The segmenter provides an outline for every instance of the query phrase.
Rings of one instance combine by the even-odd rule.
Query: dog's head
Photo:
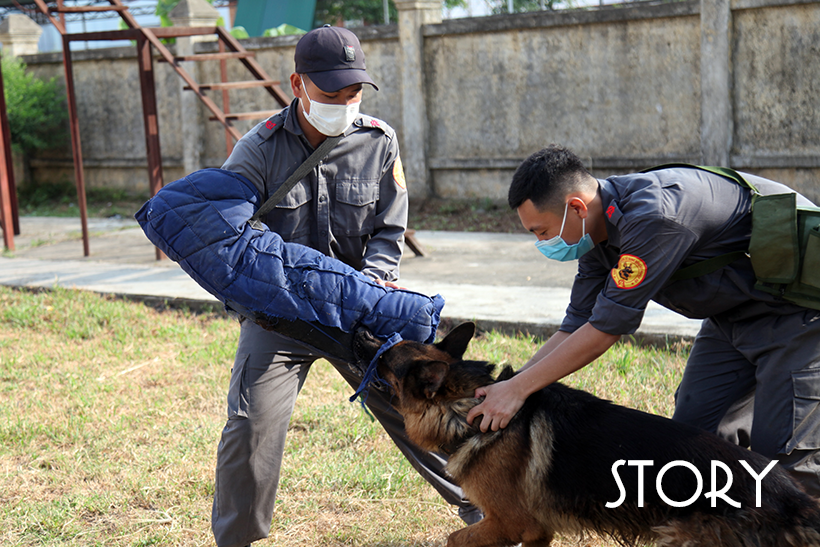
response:
[[[411,341],[402,341],[380,355],[377,369],[379,376],[388,382],[394,395],[399,399],[397,407],[401,407],[411,400],[429,400],[437,397],[458,398],[473,397],[475,389],[493,382],[491,373],[495,366],[483,362],[463,361],[462,358],[475,332],[475,324],[471,322],[461,324],[452,330],[446,337],[436,344],[423,344]],[[375,355],[383,342],[366,331],[360,331],[356,338],[356,351],[360,358],[370,361]]]

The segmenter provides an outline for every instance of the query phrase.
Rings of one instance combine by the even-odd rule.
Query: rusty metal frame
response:
[[[185,82],[185,88],[194,92],[213,115],[225,128],[227,152],[231,152],[234,140],[239,140],[242,136],[230,120],[251,117],[252,113],[231,115],[227,89],[257,86],[263,86],[283,108],[290,100],[276,82],[272,81],[255,59],[234,37],[221,27],[163,28],[142,28],[121,0],[108,0],[109,6],[65,7],[63,0],[57,0],[57,7],[49,7],[46,0],[33,0],[41,13],[46,16],[62,36],[64,68],[76,186],[81,219],[84,256],[90,256],[86,197],[79,123],[77,111],[70,46],[71,41],[133,40],[137,41],[137,53],[142,100],[150,192],[152,197],[163,185],[163,179],[152,48],[158,52],[161,61],[167,62]],[[116,11],[129,28],[122,30],[67,34],[64,14],[84,11]],[[161,41],[162,38],[194,36],[216,33],[219,43],[219,53],[184,57],[174,57]],[[179,65],[181,61],[215,59],[220,61],[221,84],[200,85]],[[227,83],[227,58],[239,59],[257,80],[251,82]],[[223,109],[204,93],[204,89],[222,88]],[[6,194],[16,195],[1,184],[0,202],[3,224],[12,214],[5,214]],[[157,259],[162,258],[162,253],[157,249]],[[4,106],[1,114],[5,116]]]
[[[163,186],[163,178],[159,132],[158,110],[156,100],[153,60],[150,43],[141,33],[137,40],[137,44],[140,80],[147,155],[150,195],[154,196]],[[162,250],[155,248],[156,259],[160,260],[163,256]]]
[[[55,27],[60,33],[62,38],[63,60],[69,119],[69,126],[74,162],[75,181],[80,212],[84,256],[90,256],[90,251],[85,186],[80,135],[73,76],[73,69],[70,48],[71,38],[66,34],[65,17],[64,13],[60,13],[59,19],[55,18],[50,12],[51,11],[43,0],[34,0],[43,14],[47,16]],[[63,0],[57,0],[58,9],[64,9]]]
[[[14,236],[20,234],[19,223],[19,215],[17,209],[16,190],[11,153],[10,130],[8,122],[3,83],[2,72],[0,72],[0,222],[2,226],[4,246],[7,250],[15,251]]]
[[[65,82],[68,99],[69,124],[72,147],[74,155],[74,167],[78,204],[80,212],[84,257],[90,256],[88,221],[84,171],[82,159],[80,132],[73,75],[73,66],[70,51],[70,38],[66,35],[62,35],[63,47],[63,60],[65,72]]]
[[[220,59],[220,82],[224,84],[228,82],[227,59]],[[222,88],[222,109],[226,114],[230,114],[230,109],[229,94],[227,88]],[[226,127],[225,131],[226,151],[227,157],[229,157],[233,150],[233,140],[229,132]],[[223,41],[219,39],[219,53],[226,53],[226,48]]]

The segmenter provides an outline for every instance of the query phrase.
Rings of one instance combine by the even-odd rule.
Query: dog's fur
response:
[[[505,429],[481,434],[477,421],[471,426],[466,423],[466,414],[481,401],[474,398],[475,388],[493,383],[491,363],[461,360],[476,327],[470,322],[455,328],[445,339],[433,346],[403,341],[381,355],[377,371],[390,385],[396,408],[404,417],[409,438],[424,448],[450,454],[447,470],[485,516],[482,521],[450,534],[448,546],[504,546],[522,542],[527,547],[549,546],[555,532],[579,533],[589,529],[627,545],[648,540],[666,546],[798,547],[820,545],[820,507],[778,465],[762,479],[762,507],[755,507],[755,482],[738,460],[746,460],[758,475],[771,461],[704,431],[657,416],[622,407],[556,383],[532,395]],[[679,459],[694,463],[703,478],[703,494],[689,507],[675,508],[663,502],[656,492],[656,477],[663,465]],[[715,509],[703,495],[711,490],[711,460],[722,460],[732,471],[733,483],[726,495],[742,504],[738,510],[719,498]],[[693,472],[675,466],[663,476],[663,490],[669,499],[680,501],[690,499],[697,488]],[[604,504],[618,500],[621,494],[612,472],[613,462],[620,460],[654,460],[654,466],[644,468],[644,507],[637,506],[638,467],[623,465],[618,470],[628,497],[617,509]],[[382,342],[362,332],[356,338],[357,354],[372,358]],[[505,366],[497,380],[513,377],[512,369]],[[717,471],[717,488],[726,484],[725,472]]]

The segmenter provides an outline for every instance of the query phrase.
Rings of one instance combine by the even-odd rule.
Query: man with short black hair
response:
[[[253,182],[266,200],[328,137],[343,136],[322,161],[289,191],[263,221],[286,241],[309,246],[366,274],[376,282],[395,288],[407,219],[407,192],[395,131],[383,121],[359,114],[364,83],[378,89],[366,71],[364,55],[356,36],[347,29],[325,26],[303,35],[295,49],[296,71],[289,77],[294,100],[288,107],[254,128],[239,141],[222,168],[239,174]],[[269,535],[289,420],[297,397],[312,363],[319,357],[301,343],[264,329],[251,320],[243,320],[228,395],[228,417],[218,449],[212,527],[218,547],[240,547]],[[464,499],[460,489],[445,477],[445,458],[421,449],[407,439],[402,418],[392,407],[388,395],[371,389],[366,404],[416,470],[437,489],[447,501],[460,507],[459,513],[467,523],[479,519],[481,514]],[[360,380],[345,362],[330,361],[352,387],[358,387]]]
[[[521,164],[516,172],[508,194],[508,203],[513,210],[517,209],[524,201],[528,200],[538,204],[540,209],[549,209],[560,214],[564,208],[564,196],[577,189],[594,192],[597,187],[596,180],[589,176],[580,159],[567,149],[553,145],[531,155],[529,159]],[[551,184],[544,184],[543,180],[549,180]]]
[[[755,288],[755,275],[748,255],[751,227],[752,190],[724,176],[689,166],[679,166],[597,180],[589,174],[575,154],[564,147],[552,145],[526,159],[515,173],[509,192],[509,205],[517,211],[523,226],[537,237],[536,247],[546,256],[560,261],[579,259],[569,307],[559,329],[512,379],[477,390],[476,397],[487,397],[468,414],[468,422],[482,414],[481,430],[505,428],[528,395],[591,363],[623,336],[636,332],[650,299],[689,318],[705,319],[694,343],[676,397],[675,420],[701,427],[778,461],[814,496],[820,496],[820,335],[820,312],[794,304]],[[680,269],[731,253],[739,256],[727,265],[690,278],[673,277]],[[756,176],[742,173],[742,177],[763,195],[793,193],[787,186]],[[797,194],[797,205],[812,206],[811,202]]]

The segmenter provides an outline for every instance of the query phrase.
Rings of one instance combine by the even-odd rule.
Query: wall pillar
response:
[[[180,126],[182,131],[183,155],[183,169],[186,174],[202,168],[201,159],[204,147],[204,121],[201,115],[200,101],[196,94],[189,90],[184,90],[185,83],[180,77]],[[169,17],[172,21],[175,27],[214,27],[220,16],[219,12],[204,0],[181,0],[177,6],[169,13]],[[207,41],[213,41],[218,38],[214,35],[209,35],[182,37],[176,38],[176,56],[189,56],[195,54],[194,50],[197,43]],[[195,81],[199,82],[199,64],[195,62],[188,62],[185,67],[186,71],[193,77]]]
[[[701,24],[701,62],[700,66],[701,84],[701,154],[703,165],[730,166],[730,157],[733,133],[733,116],[731,90],[731,17],[730,0],[701,0],[700,8]]]
[[[425,97],[426,93],[424,78],[423,53],[424,41],[422,33],[422,25],[441,23],[441,1],[419,0],[394,0],[398,11],[400,80],[402,93],[401,99],[403,134],[401,155],[411,199],[424,199],[433,194],[427,156],[428,121]]]
[[[10,14],[6,18],[0,25],[0,41],[3,46],[3,54],[6,55],[18,56],[39,53],[38,42],[43,31],[40,26],[27,16],[19,14]]]

